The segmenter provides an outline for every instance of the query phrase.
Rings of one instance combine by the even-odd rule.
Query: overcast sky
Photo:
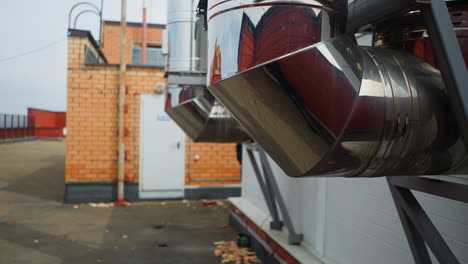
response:
[[[56,111],[66,111],[67,40],[68,14],[73,5],[82,1],[74,0],[0,0],[0,90],[0,113],[19,114],[26,114],[27,107],[41,108]],[[146,0],[148,11],[148,22],[166,24],[166,0]],[[77,24],[77,29],[92,30],[93,36],[98,40],[99,17],[88,12],[80,17]],[[127,22],[142,22],[142,6],[143,0],[127,0]],[[105,20],[120,20],[120,0],[104,0],[103,16]],[[101,0],[88,0],[99,6]],[[74,14],[78,13],[84,7],[75,9]]]

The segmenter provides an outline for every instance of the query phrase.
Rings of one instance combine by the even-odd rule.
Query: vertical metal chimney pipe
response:
[[[120,35],[120,58],[119,81],[119,102],[118,125],[118,183],[117,204],[124,204],[124,172],[125,166],[124,161],[125,146],[123,141],[124,137],[124,115],[125,93],[125,81],[126,63],[125,59],[126,37],[126,0],[122,0],[121,12]]]
[[[141,63],[142,65],[146,65],[147,63],[147,14],[146,1],[143,1],[143,12],[142,31],[142,40],[141,59]]]

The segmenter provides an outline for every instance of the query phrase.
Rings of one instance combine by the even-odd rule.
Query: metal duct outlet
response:
[[[225,108],[203,87],[192,87],[186,88],[174,87],[169,89],[169,93],[167,98],[166,109],[167,114],[175,121],[194,142],[214,142],[218,143],[239,142],[247,142],[250,138],[240,126],[239,124]],[[172,107],[173,103],[177,106]]]
[[[209,89],[231,112],[252,137],[257,141],[288,175],[296,177],[318,175],[324,176],[361,177],[400,175],[420,175],[456,173],[467,173],[463,166],[467,157],[448,106],[440,73],[427,63],[411,55],[381,48],[364,48],[356,46],[351,39],[342,36],[294,52],[252,68],[211,85]]]
[[[183,130],[194,142],[244,142],[249,140],[249,136],[241,128],[231,115],[207,90],[205,84],[206,77],[207,35],[203,29],[204,23],[203,18],[197,17],[195,0],[170,0],[168,4],[168,23],[167,27],[168,37],[168,61],[166,69],[169,91],[166,103],[166,112]]]

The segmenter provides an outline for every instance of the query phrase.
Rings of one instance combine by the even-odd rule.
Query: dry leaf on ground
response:
[[[236,264],[248,264],[261,263],[257,257],[254,252],[247,248],[242,248],[238,247],[235,241],[219,241],[214,243],[215,247],[214,254],[216,256],[221,256],[222,258],[221,263],[230,263],[232,262]]]
[[[112,203],[89,203],[89,206],[97,208],[107,208],[114,207],[114,204]]]

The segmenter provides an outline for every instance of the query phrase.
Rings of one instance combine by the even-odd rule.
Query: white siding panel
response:
[[[378,263],[397,263],[411,263],[410,258],[411,254],[407,245],[403,243],[405,238],[389,191],[385,184],[385,180],[376,178],[371,181],[367,179],[332,179],[328,181],[327,218],[326,257],[331,259],[338,263]]]
[[[326,257],[341,263],[376,263],[377,259],[381,263],[412,263],[412,256],[389,191],[384,178],[376,178],[374,179],[330,179],[328,186],[327,220]],[[456,255],[463,263],[467,263],[468,237],[468,206],[462,203],[426,194],[418,194],[417,198]],[[340,236],[338,232],[342,232],[347,235]],[[363,245],[368,250],[363,250]]]
[[[311,251],[315,251],[321,246],[317,244],[324,241],[317,241],[316,238],[318,236],[316,224],[317,220],[320,216],[318,213],[318,201],[317,197],[318,189],[318,179],[314,179],[310,178],[306,180],[302,179],[296,179],[286,176],[282,170],[271,160],[271,165],[286,204],[288,205],[288,209],[297,232],[304,233],[304,245],[309,245]],[[242,172],[243,176],[242,183],[242,197],[250,202],[257,207],[262,209],[265,212],[269,212],[255,176],[247,154],[244,149],[243,155]],[[257,153],[254,154],[261,169],[261,166]]]
[[[298,179],[287,177],[281,169],[271,161],[272,167],[297,231],[304,234],[304,241],[303,246],[321,257],[325,262],[343,264],[376,264],[413,263],[413,259],[385,178],[358,178],[354,179],[334,178],[323,180],[316,178],[306,178]],[[426,194],[415,192],[416,196],[455,254],[462,263],[468,264],[468,205],[458,202]],[[267,212],[267,208],[246,152],[243,157],[243,181],[242,198]],[[456,176],[454,180],[468,182],[466,177]],[[326,182],[325,186],[319,182]]]

